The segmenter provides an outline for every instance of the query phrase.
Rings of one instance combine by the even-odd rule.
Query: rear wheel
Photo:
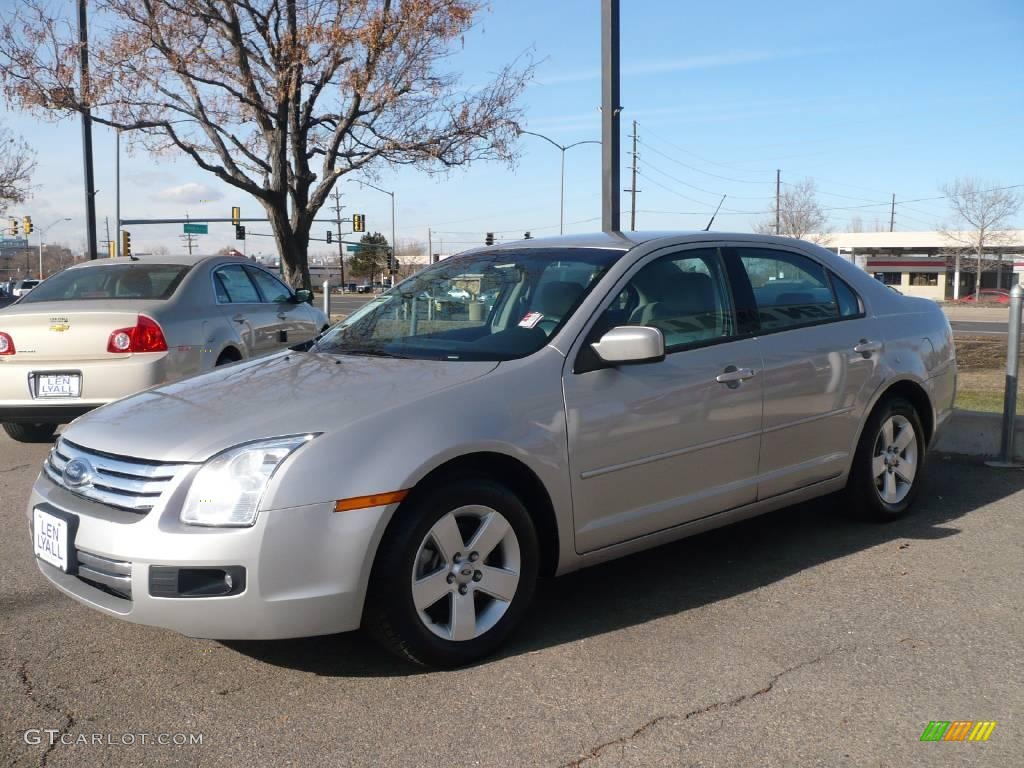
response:
[[[522,619],[533,596],[539,565],[539,550],[533,522],[519,498],[502,486],[487,479],[462,481],[436,488],[399,510],[378,555],[369,589],[364,625],[387,649],[415,663],[441,667],[453,667],[471,663],[495,651]]]
[[[4,423],[3,427],[6,433],[14,440],[26,443],[38,443],[49,442],[53,440],[58,425],[47,423]]]
[[[866,424],[855,456],[848,486],[857,511],[875,519],[884,521],[896,519],[908,510],[918,493],[924,470],[927,450],[925,434],[916,410],[910,402],[901,398],[891,398],[878,405]]]

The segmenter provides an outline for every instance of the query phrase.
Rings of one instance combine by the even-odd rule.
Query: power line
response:
[[[756,180],[740,179],[733,177],[729,177],[703,170],[695,166],[682,162],[659,150],[646,141],[639,142],[648,149],[655,153],[672,162],[688,169],[711,177],[736,183],[753,184],[769,184],[773,182],[767,180]]]

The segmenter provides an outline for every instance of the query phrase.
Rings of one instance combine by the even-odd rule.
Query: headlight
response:
[[[181,522],[192,525],[236,527],[252,526],[255,522],[261,498],[273,474],[288,456],[315,437],[313,433],[243,444],[227,450],[207,461],[194,477],[180,515]]]

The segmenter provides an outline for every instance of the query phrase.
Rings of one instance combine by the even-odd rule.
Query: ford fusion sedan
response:
[[[708,233],[579,236],[477,249],[433,265],[371,301],[323,337],[294,349],[139,393],[74,421],[47,457],[27,505],[38,568],[60,591],[112,617],[217,639],[289,638],[367,628],[397,655],[439,667],[465,664],[494,651],[525,617],[540,576],[564,573],[824,494],[842,491],[855,509],[886,521],[905,513],[918,491],[930,444],[951,413],[957,374],[950,326],[934,301],[897,295],[862,271],[815,245],[784,238]],[[431,297],[465,291],[464,303],[439,314]]]
[[[0,314],[0,421],[11,438],[24,441],[50,441],[57,426],[99,406],[151,386],[207,371],[221,365],[260,356],[313,338],[329,325],[325,313],[309,304],[309,291],[295,293],[276,277],[246,259],[227,257],[189,258],[162,257],[153,261],[135,258],[105,259],[80,264],[54,275]]]

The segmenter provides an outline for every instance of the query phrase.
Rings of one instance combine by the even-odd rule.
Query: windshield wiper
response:
[[[341,354],[360,356],[364,356],[381,357],[399,359],[410,359],[409,356],[378,349],[367,349],[350,349],[340,350],[336,353]]]

